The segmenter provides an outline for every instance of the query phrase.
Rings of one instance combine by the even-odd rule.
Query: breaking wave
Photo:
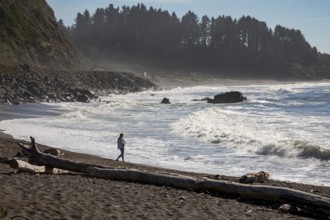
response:
[[[330,160],[330,150],[322,148],[322,147],[317,145],[313,145],[303,141],[294,141],[291,146],[282,147],[284,146],[282,145],[278,145],[272,144],[261,147],[260,149],[256,151],[256,154],[261,155],[274,155],[282,157],[296,157],[300,158],[305,159],[313,158],[321,160]]]

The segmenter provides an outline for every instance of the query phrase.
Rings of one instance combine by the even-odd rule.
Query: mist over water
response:
[[[216,87],[203,86],[157,91],[148,91],[123,95],[113,95],[91,103],[68,103],[32,105],[38,109],[38,116],[30,105],[12,106],[13,109],[2,109],[2,111],[19,113],[29,109],[28,115],[34,113],[33,118],[22,118],[0,121],[0,128],[16,138],[27,139],[32,135],[40,143],[69,150],[97,155],[102,157],[115,159],[119,153],[116,147],[116,138],[123,131],[127,143],[126,160],[132,162],[197,172],[236,176],[240,176],[248,172],[267,171],[273,179],[295,181],[306,183],[330,185],[330,136],[329,132],[330,124],[330,83],[322,82],[318,83],[305,83],[266,85],[223,86]],[[218,93],[240,90],[248,100],[242,103],[228,104],[208,104],[204,102],[196,102],[190,100],[212,97]],[[161,105],[160,101],[165,97],[170,99],[171,105]]]

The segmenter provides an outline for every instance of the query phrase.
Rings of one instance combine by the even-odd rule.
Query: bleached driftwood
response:
[[[240,183],[251,183],[258,182],[262,183],[268,180],[269,180],[269,173],[268,173],[264,171],[260,171],[256,173],[248,173],[240,177],[239,180]]]
[[[66,159],[62,159],[52,155],[43,153],[38,150],[37,145],[34,138],[30,136],[31,142],[31,147],[28,147],[20,143],[16,143],[23,149],[24,149],[30,154],[29,159],[29,163],[36,165],[42,166],[42,165],[54,168],[76,172],[87,173],[88,168],[91,166],[98,167],[103,167],[95,164],[91,164],[80,162],[78,162]]]
[[[41,166],[33,165],[24,161],[20,160],[12,159],[9,163],[10,167],[17,170],[28,172],[33,174],[44,173],[46,172],[45,166]]]
[[[170,174],[165,174],[146,172],[130,169],[111,169],[92,164],[76,162],[55,157],[51,155],[44,154],[39,151],[33,137],[30,137],[31,141],[31,147],[29,148],[21,144],[18,145],[27,150],[32,154],[31,158],[33,162],[39,165],[45,165],[56,168],[77,172],[87,173],[91,177],[105,178],[113,180],[125,181],[171,187],[183,189],[203,191],[216,192],[231,195],[235,195],[254,200],[264,200],[276,202],[284,202],[294,204],[310,212],[330,216],[330,198],[328,198],[297,190],[287,188],[262,185],[249,185],[226,181],[222,181],[209,179],[199,179],[189,176]]]
[[[46,166],[41,166],[33,165],[27,162],[22,160],[12,159],[9,163],[10,167],[17,170],[27,172],[34,174],[43,174],[41,173],[50,174],[58,174],[69,173],[67,172],[69,171],[56,168],[54,168]]]

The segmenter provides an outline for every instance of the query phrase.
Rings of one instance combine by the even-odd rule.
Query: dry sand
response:
[[[239,197],[183,190],[157,186],[92,178],[76,173],[57,175],[44,174],[38,175],[17,172],[11,168],[6,163],[7,158],[12,158],[20,149],[15,142],[25,142],[6,137],[0,137],[0,180],[1,184],[0,191],[0,219],[29,219],[33,220],[44,219],[171,219],[279,219],[312,219],[316,217],[306,215],[302,213],[280,213],[277,208],[282,204],[259,201],[252,201]],[[129,163],[124,163],[89,155],[64,151],[63,158],[103,165],[109,167],[132,168],[148,171],[162,170],[164,172],[185,173],[177,171]],[[325,187],[274,181],[269,180],[266,184],[293,188],[320,195],[330,197],[330,187]],[[237,181],[237,178],[220,176],[221,180]],[[205,176],[205,174],[189,173],[194,176]],[[49,147],[39,145],[40,150],[44,150]]]

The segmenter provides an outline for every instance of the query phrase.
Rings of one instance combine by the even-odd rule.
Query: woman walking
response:
[[[124,148],[126,143],[123,137],[124,137],[124,134],[122,133],[121,132],[117,140],[117,147],[121,152],[121,154],[117,157],[116,161],[118,161],[121,156],[122,158],[123,163],[124,161]]]

